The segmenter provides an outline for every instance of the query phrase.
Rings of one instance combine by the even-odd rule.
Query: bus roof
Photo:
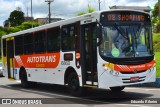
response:
[[[10,34],[3,36],[2,35],[2,39],[3,39],[16,36],[28,33],[30,33],[46,29],[60,26],[60,27],[67,24],[71,24],[76,22],[85,20],[86,19],[91,19],[91,18],[95,19],[93,22],[97,20],[99,21],[100,15],[102,12],[107,12],[122,11],[132,11],[137,12],[144,13],[149,15],[149,13],[142,11],[138,10],[122,9],[114,9],[110,10],[102,11],[98,11],[91,13],[89,13],[84,15],[78,16],[68,19],[59,21],[44,25],[36,27],[21,31]]]

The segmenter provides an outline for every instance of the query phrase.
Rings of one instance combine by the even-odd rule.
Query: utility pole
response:
[[[99,11],[101,10],[101,6],[100,3],[101,5],[101,0],[98,0],[99,7]]]
[[[32,9],[32,0],[31,1],[31,17],[33,22],[33,16]],[[33,29],[33,23],[32,21],[32,27]]]
[[[54,0],[45,0],[45,2],[48,2],[49,8],[49,23],[51,23],[51,15],[50,6],[51,2],[54,2]]]
[[[28,6],[27,9],[27,17],[29,17],[28,12]]]
[[[33,17],[32,12],[32,0],[31,1],[31,17]]]

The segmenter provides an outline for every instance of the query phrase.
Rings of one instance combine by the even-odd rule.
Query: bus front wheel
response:
[[[79,81],[77,74],[74,72],[73,72],[69,74],[68,81],[68,88],[71,94],[75,96],[81,96],[83,92],[83,90],[81,86],[80,88]]]
[[[110,87],[111,91],[115,92],[119,92],[122,91],[125,87],[126,86],[120,86],[116,87]]]

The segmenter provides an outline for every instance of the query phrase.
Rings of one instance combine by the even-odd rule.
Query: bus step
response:
[[[16,79],[12,78],[8,78],[9,80],[14,81]]]
[[[84,87],[95,88],[97,88],[97,86],[88,85],[84,85]]]

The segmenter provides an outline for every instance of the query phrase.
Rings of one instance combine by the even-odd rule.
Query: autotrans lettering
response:
[[[26,55],[16,56],[14,60],[15,60],[15,67],[19,67],[23,66],[27,68],[56,68],[58,65],[60,61],[60,53],[58,52],[59,53],[54,53],[38,54]]]
[[[32,57],[28,57],[27,62],[28,63],[39,63],[52,62],[56,62],[56,56],[55,55],[53,56],[42,56]]]

